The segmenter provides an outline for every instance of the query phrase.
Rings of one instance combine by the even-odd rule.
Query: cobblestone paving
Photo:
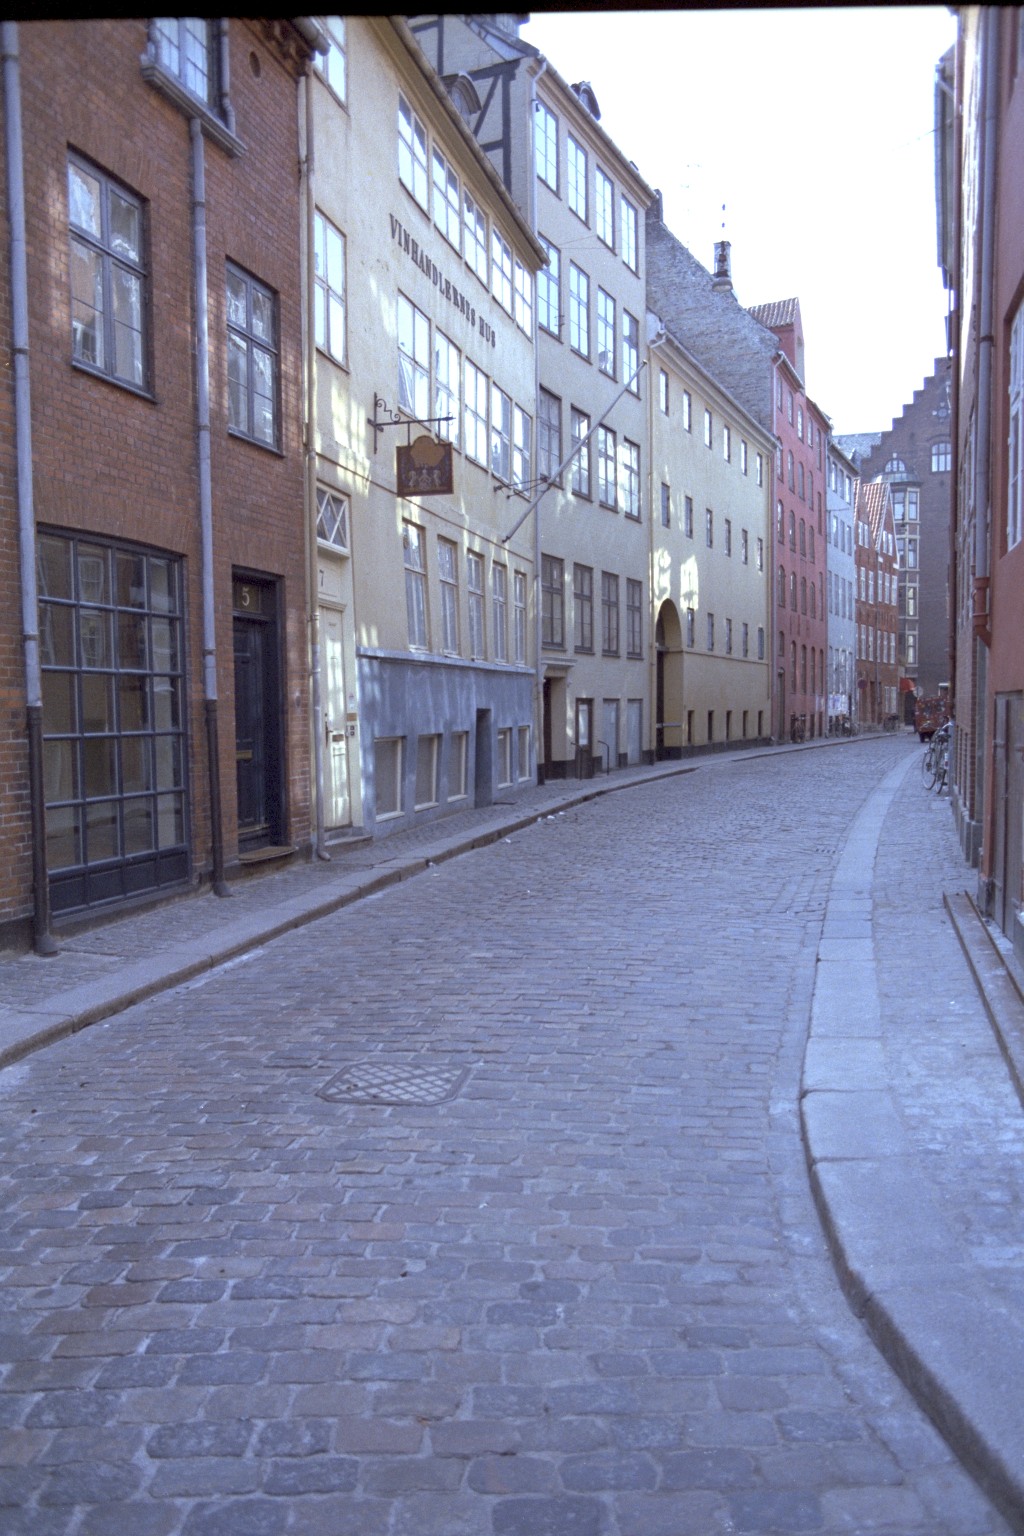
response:
[[[808,1191],[795,1105],[822,909],[835,856],[853,811],[908,744],[891,738],[840,750],[759,758],[605,797],[437,868],[0,1073],[0,1146],[7,1186],[0,1222],[0,1529],[8,1536],[680,1536],[804,1532],[886,1536],[1002,1536],[1005,1528],[878,1356],[839,1295]]]

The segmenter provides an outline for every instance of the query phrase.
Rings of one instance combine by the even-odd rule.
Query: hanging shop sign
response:
[[[453,494],[453,453],[451,443],[437,441],[429,435],[422,435],[408,445],[399,445],[396,450],[397,493],[401,497]]]

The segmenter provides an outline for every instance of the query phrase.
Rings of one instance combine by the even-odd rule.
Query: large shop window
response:
[[[183,687],[181,562],[169,556],[77,535],[42,533],[39,539],[39,607],[43,695],[44,768],[48,862],[52,909],[57,913],[109,901],[184,880],[188,874]]]

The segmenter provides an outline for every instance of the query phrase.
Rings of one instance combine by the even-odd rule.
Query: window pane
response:
[[[81,167],[73,163],[68,166],[69,216],[72,224],[86,231],[97,239],[101,239],[102,229],[101,198],[101,185],[98,179],[90,175]]]
[[[141,223],[139,207],[111,186],[109,199],[110,249],[114,254],[138,261],[141,253]]]

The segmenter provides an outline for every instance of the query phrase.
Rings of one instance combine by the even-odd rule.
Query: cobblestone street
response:
[[[913,745],[890,737],[832,750],[756,755],[605,796],[432,869],[0,1072],[0,1145],[6,1181],[0,1231],[0,1528],[6,1536],[715,1536],[736,1532],[922,1536],[1001,1536],[1008,1530],[885,1363],[843,1299],[812,1200],[800,1132],[799,1087],[824,903],[845,832],[866,795]],[[999,1174],[970,1236],[994,1268],[1017,1264],[1007,1215],[1021,1191]],[[912,923],[913,886],[893,828],[881,859],[891,920]],[[955,1004],[957,1059],[999,1076],[998,1053]],[[900,985],[900,950],[890,933],[882,944],[886,985]],[[1003,1142],[1023,1146],[1016,1100],[1007,1095]],[[927,808],[943,849],[952,837],[947,805]],[[921,866],[937,880],[951,868],[948,851]],[[924,795],[914,773],[902,794]]]

